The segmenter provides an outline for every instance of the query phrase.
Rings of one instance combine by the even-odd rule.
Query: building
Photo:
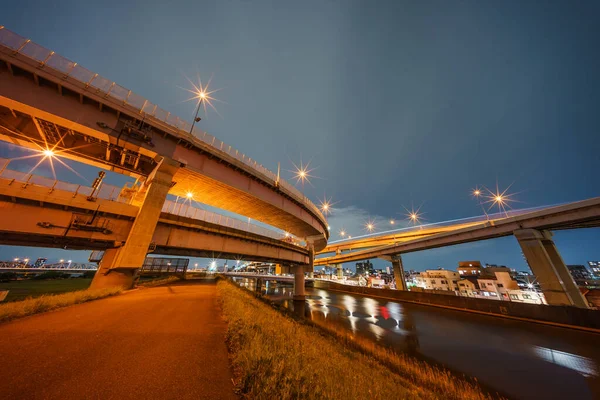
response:
[[[454,291],[455,292],[459,291],[458,282],[460,279],[458,272],[441,269],[437,270],[426,270],[425,272],[421,272],[415,279],[415,286],[428,290]]]
[[[584,265],[567,265],[567,267],[576,284],[579,286],[587,286],[593,284],[594,278]]]
[[[461,277],[468,276],[477,276],[481,274],[483,268],[480,261],[460,261],[458,267],[458,272]]]
[[[480,288],[480,294],[486,297],[495,297],[502,300],[509,300],[509,290],[520,290],[517,281],[512,278],[509,272],[505,271],[486,271],[486,274],[481,275],[477,280]]]
[[[360,275],[370,274],[373,270],[373,264],[369,261],[371,260],[367,260],[365,261],[356,263],[356,273]]]
[[[588,261],[588,265],[590,270],[591,270],[593,275],[598,279],[600,279],[600,261]]]
[[[479,287],[476,280],[470,279],[461,279],[458,281],[459,293],[460,296],[471,297],[478,297]]]
[[[533,304],[547,304],[543,293],[530,290],[524,290],[518,289],[520,290],[508,290],[509,300],[512,302],[517,302]]]

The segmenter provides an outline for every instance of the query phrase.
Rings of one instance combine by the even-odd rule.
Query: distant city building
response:
[[[600,279],[600,261],[588,261],[589,268],[592,272],[592,273],[596,278]]]
[[[512,278],[508,272],[504,271],[486,271],[486,274],[482,275],[478,280],[480,291],[483,296],[490,297],[488,296],[497,297],[503,300],[509,300],[509,290],[520,290],[517,281]]]
[[[368,261],[360,262],[356,263],[356,273],[362,275],[366,274],[370,274],[373,270],[373,264],[369,261],[371,260],[366,260]]]
[[[458,283],[459,291],[461,296],[470,297],[477,297],[479,288],[478,285],[477,280],[469,279],[462,279],[458,281]]]
[[[428,290],[454,291],[458,291],[458,281],[460,280],[460,276],[457,272],[443,269],[436,270],[426,270],[415,277],[415,286]]]
[[[567,265],[567,267],[576,284],[579,286],[586,286],[592,284],[594,279],[592,275],[584,265]]]
[[[480,275],[483,268],[480,261],[461,261],[458,265],[458,272],[461,277],[468,276],[476,276]]]

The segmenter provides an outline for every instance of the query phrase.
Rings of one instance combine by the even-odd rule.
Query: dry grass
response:
[[[218,286],[225,317],[228,321],[227,342],[231,353],[237,388],[244,397],[255,399],[290,398],[317,399],[484,399],[490,398],[477,387],[421,362],[378,349],[374,344],[358,343],[354,338],[346,337],[337,332],[324,332],[321,328],[293,320],[258,299],[253,295],[225,281],[220,281]]]
[[[120,288],[109,288],[105,289],[89,289],[54,295],[45,295],[35,298],[29,298],[21,301],[17,301],[4,304],[0,304],[0,322],[8,321],[14,319],[55,309],[106,297],[120,293],[123,290]]]

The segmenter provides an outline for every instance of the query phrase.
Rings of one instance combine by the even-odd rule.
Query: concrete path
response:
[[[224,338],[226,328],[218,309],[215,284],[179,283],[170,286],[151,288],[30,317],[0,325],[0,399],[235,399]]]

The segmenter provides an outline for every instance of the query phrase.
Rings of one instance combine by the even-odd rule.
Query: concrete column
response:
[[[337,275],[338,279],[343,279],[343,264],[336,264]]]
[[[305,300],[305,286],[304,265],[300,264],[294,267],[294,300]]]
[[[397,290],[401,290],[406,291],[407,287],[404,274],[404,270],[402,262],[401,255],[396,255],[391,257],[391,259],[396,287]]]
[[[139,206],[139,210],[125,244],[119,248],[106,251],[90,287],[94,289],[108,287],[121,286],[126,289],[130,289],[133,285],[139,268],[141,268],[146,256],[165,200],[172,183],[172,178],[180,166],[178,162],[169,159],[163,158],[148,178],[145,185],[145,194],[143,200]]]
[[[539,231],[532,229],[524,229],[513,232],[518,241],[533,273],[535,275],[549,305],[569,305],[584,308],[588,308],[588,304],[586,300],[579,290],[560,255],[551,237],[551,233],[547,231]]]

